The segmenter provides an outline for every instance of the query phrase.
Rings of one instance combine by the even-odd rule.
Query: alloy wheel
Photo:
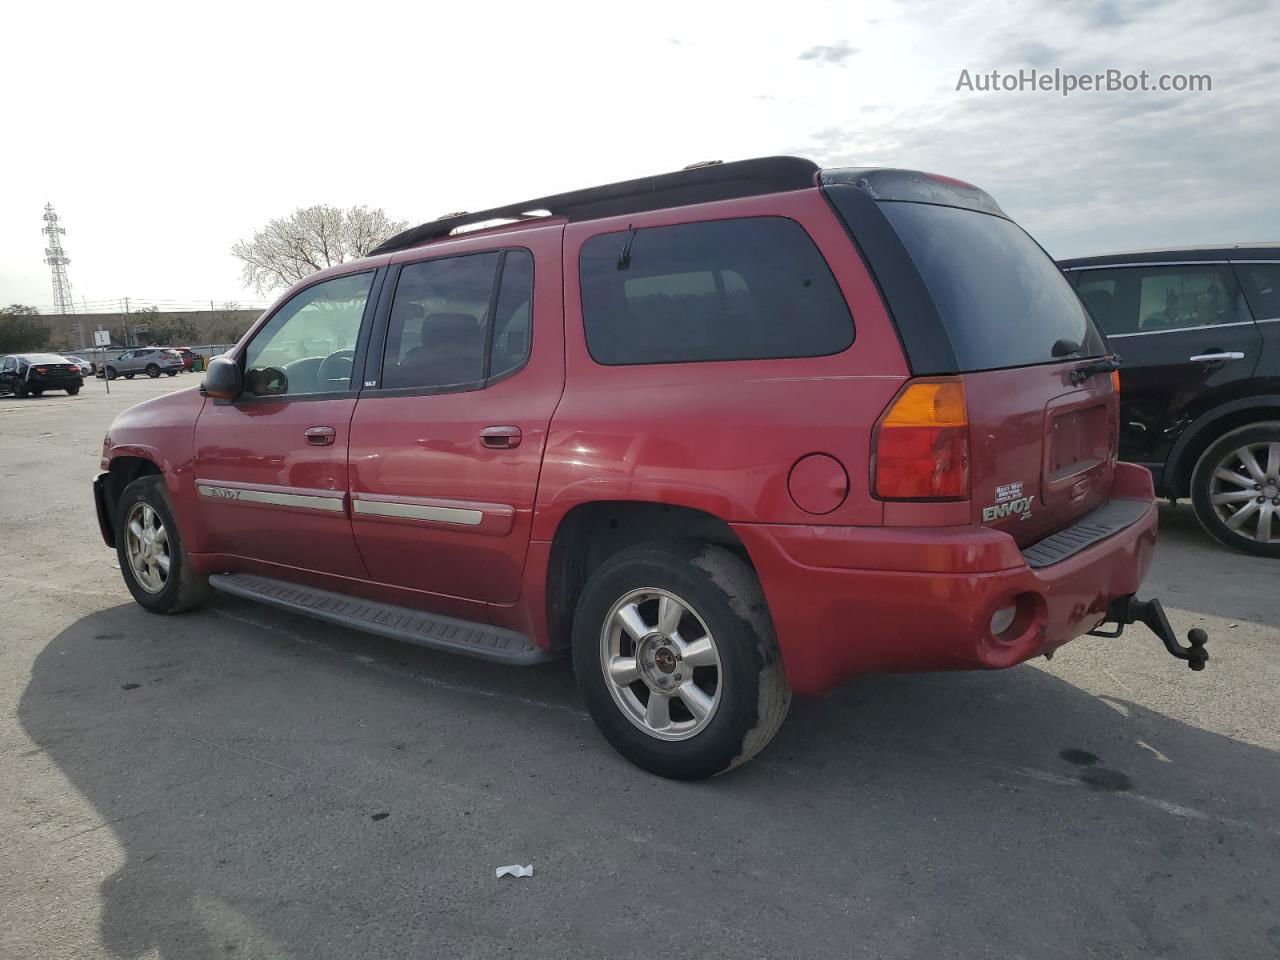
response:
[[[1227,454],[1217,465],[1210,480],[1210,502],[1215,513],[1222,523],[1237,536],[1263,544],[1280,544],[1280,442],[1268,441],[1247,444]]]
[[[132,507],[126,519],[126,551],[131,570],[137,583],[149,593],[159,593],[167,584],[171,563],[170,545],[167,531],[159,515],[150,504],[139,502]]]
[[[653,738],[669,741],[685,740],[698,734],[711,722],[721,701],[723,679],[717,643],[703,620],[689,604],[673,593],[657,588],[642,588],[628,592],[614,604],[604,622],[600,640],[600,666],[613,699],[631,723]]]

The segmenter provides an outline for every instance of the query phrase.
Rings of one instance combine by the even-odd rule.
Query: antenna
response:
[[[61,236],[65,234],[65,229],[59,225],[59,218],[51,203],[46,203],[43,218],[46,224],[42,232],[48,236],[48,245],[45,250],[45,262],[51,266],[53,298],[56,313],[64,318],[74,315],[75,310],[71,287],[66,268],[70,261],[62,247]],[[79,347],[84,348],[84,331],[74,324],[79,334]]]

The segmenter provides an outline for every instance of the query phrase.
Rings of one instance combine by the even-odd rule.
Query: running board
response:
[[[208,577],[210,585],[222,592],[257,601],[361,631],[401,641],[485,660],[515,665],[532,665],[556,659],[556,655],[538,647],[522,634],[503,628],[371,601],[249,574],[216,574]]]

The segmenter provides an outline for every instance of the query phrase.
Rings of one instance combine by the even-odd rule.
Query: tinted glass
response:
[[[1055,263],[1020,227],[1005,218],[952,207],[910,202],[881,202],[881,208],[903,242],[938,309],[963,372],[1064,361],[1070,357],[1097,356],[1106,351],[1103,342],[1076,294]]]
[[[820,356],[841,352],[853,342],[853,321],[833,275],[807,233],[796,222],[776,216],[693,223],[594,236],[584,245],[580,259],[584,326],[589,350],[595,361],[606,364],[638,364]]]
[[[369,272],[336,278],[316,284],[299,292],[277,311],[247,346],[245,354],[245,393],[258,396],[299,395],[347,391],[351,389],[355,348],[374,273]]]
[[[480,382],[484,377],[486,326],[500,253],[483,253],[407,264],[402,268],[394,297],[389,325],[382,380],[383,388],[433,387]]]
[[[1237,262],[1235,266],[1254,316],[1258,320],[1280,319],[1280,263],[1245,263]]]
[[[1226,264],[1189,264],[1180,266],[1125,267],[1082,270],[1078,272],[1077,290],[1097,322],[1109,336],[1194,328],[1248,319],[1233,277]]]
[[[490,376],[495,377],[519,367],[526,359],[530,350],[532,327],[533,261],[528,251],[514,250],[508,252],[504,263],[495,313]]]

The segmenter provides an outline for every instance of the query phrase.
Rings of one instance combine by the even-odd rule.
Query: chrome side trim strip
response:
[[[1063,272],[1091,270],[1104,270],[1124,269],[1136,267],[1160,267],[1194,265],[1225,265],[1233,261],[1225,259],[1220,260],[1185,260],[1130,262],[1111,262],[1095,264],[1073,266],[1062,268]]]
[[[484,518],[484,513],[479,510],[456,508],[387,501],[375,501],[359,499],[353,499],[352,506],[355,514],[425,520],[469,526],[479,526]]]
[[[1106,334],[1107,340],[1129,337],[1155,335],[1178,332],[1217,329],[1228,327],[1253,326],[1255,321],[1250,320],[1219,324],[1210,324],[1155,330],[1141,331],[1117,334]]]
[[[304,508],[337,513],[344,512],[343,497],[304,495],[238,488],[208,483],[197,483],[197,489],[201,496],[214,499]]]
[[[1257,323],[1265,323],[1280,322],[1280,317],[1274,317],[1261,319],[1254,321]]]

